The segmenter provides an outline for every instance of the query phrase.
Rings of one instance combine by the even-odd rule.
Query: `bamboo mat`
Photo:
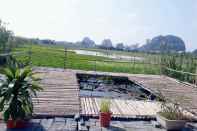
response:
[[[142,101],[130,100],[114,99],[110,99],[111,103],[111,110],[113,114],[113,117],[129,118],[148,117],[155,117],[156,113],[161,110],[160,105],[160,103],[151,101]],[[80,98],[81,104],[81,114],[85,116],[95,116],[95,117],[99,115],[100,105],[100,104],[103,99],[104,98],[81,97],[83,98]]]

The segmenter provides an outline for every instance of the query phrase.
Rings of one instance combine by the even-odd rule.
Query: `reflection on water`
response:
[[[73,51],[77,54],[85,55],[98,56],[105,57],[117,60],[132,61],[134,60],[141,61],[145,59],[142,57],[135,57],[126,55],[122,55],[113,53],[107,53],[94,51],[80,50],[71,50]]]

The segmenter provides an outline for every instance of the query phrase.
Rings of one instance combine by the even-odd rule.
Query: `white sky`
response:
[[[172,34],[180,37],[185,41],[188,51],[197,48],[197,36],[196,38],[197,30],[197,0],[0,0],[0,19],[9,23],[8,28],[14,31],[15,35],[38,38],[46,38],[58,40],[73,41],[73,42],[81,40],[83,37],[88,36],[99,44],[105,38],[110,38],[114,43],[123,42],[128,45],[133,44],[137,42],[143,44],[147,38],[151,38],[158,35],[165,35]]]

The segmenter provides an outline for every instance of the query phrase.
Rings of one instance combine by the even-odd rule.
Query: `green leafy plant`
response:
[[[160,115],[169,120],[189,120],[189,117],[184,114],[182,109],[181,109],[179,104],[177,103],[179,102],[170,103],[168,99],[162,94],[160,92],[159,99],[161,103],[161,111],[159,113]]]
[[[33,76],[33,75],[32,71],[30,67],[26,67],[22,69],[15,65],[16,66],[9,66],[11,67],[5,69],[4,71],[5,79],[0,81],[0,111],[3,112],[3,117],[6,122],[10,119],[14,120],[15,121],[20,120],[24,120],[32,116],[33,110],[33,106],[32,97],[35,96],[36,96],[36,92],[41,90],[43,89],[36,84],[36,80]]]
[[[108,100],[102,100],[100,106],[100,111],[103,112],[110,112],[110,108],[111,102]]]
[[[170,120],[188,120],[188,117],[184,115],[182,110],[180,109],[179,104],[175,103],[176,104],[168,104],[162,105],[162,112],[161,110],[160,115]]]

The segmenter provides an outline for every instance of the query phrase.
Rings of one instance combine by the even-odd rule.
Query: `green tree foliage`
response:
[[[3,23],[0,19],[0,53],[5,52],[8,48],[7,47],[9,46],[5,46],[9,43],[8,42],[12,35],[12,32],[5,27],[5,23]]]

